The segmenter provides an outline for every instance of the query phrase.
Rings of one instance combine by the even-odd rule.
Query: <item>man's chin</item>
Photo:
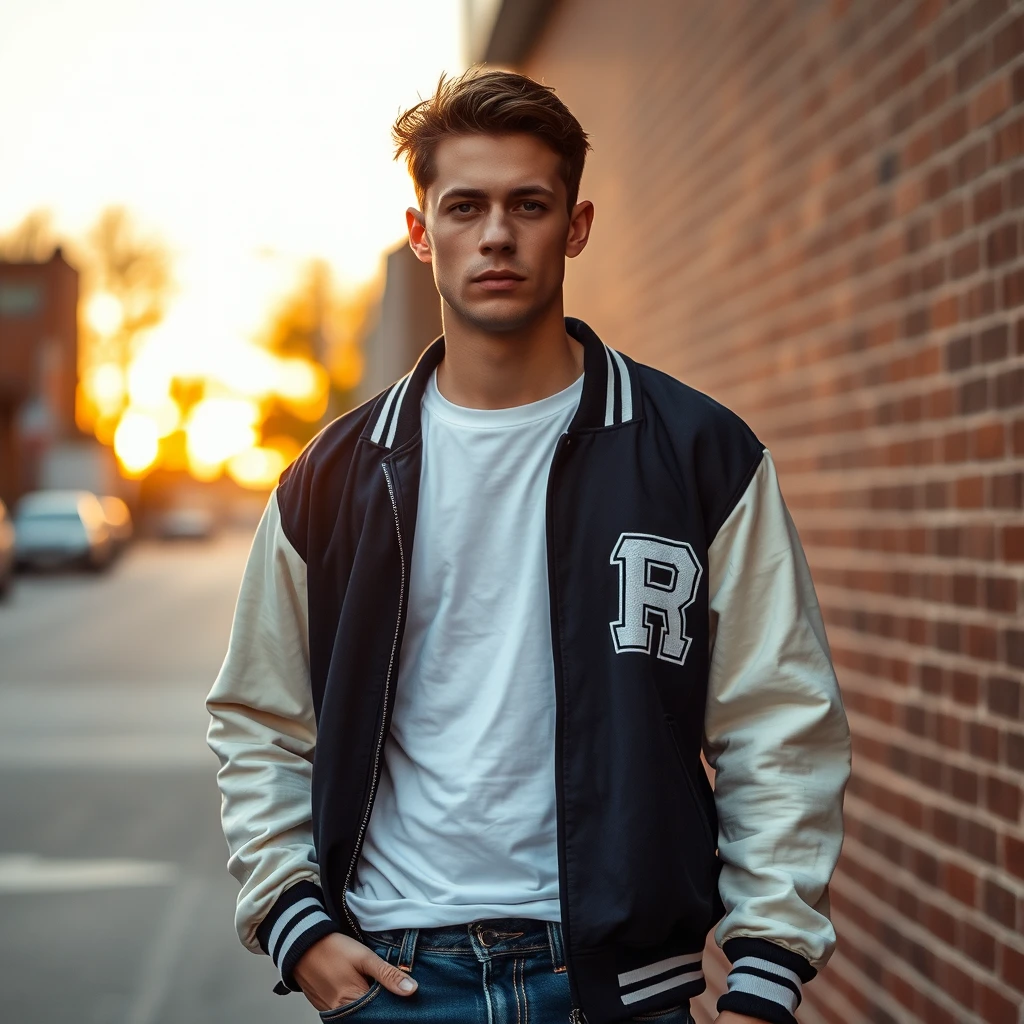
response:
[[[532,306],[527,307],[514,303],[493,302],[465,306],[453,307],[459,318],[475,329],[492,334],[511,333],[521,331],[535,322],[541,317],[543,310]]]

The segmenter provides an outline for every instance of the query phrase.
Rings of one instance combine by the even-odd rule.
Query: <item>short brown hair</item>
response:
[[[457,135],[527,133],[537,136],[561,157],[561,176],[567,188],[567,205],[570,213],[576,204],[587,151],[592,148],[580,124],[552,89],[518,73],[485,69],[478,64],[452,80],[441,74],[434,96],[420,102],[400,115],[393,126],[392,133],[396,146],[395,160],[405,154],[420,208],[424,206],[426,190],[436,178],[435,153],[438,143],[446,137]]]

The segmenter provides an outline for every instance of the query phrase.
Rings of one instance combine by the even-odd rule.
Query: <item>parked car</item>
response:
[[[109,527],[115,552],[120,552],[126,547],[133,535],[133,523],[131,514],[127,504],[120,498],[113,496],[101,496],[99,500]]]
[[[13,575],[15,554],[15,530],[10,516],[7,509],[2,500],[0,500],[0,598],[6,595],[9,589]]]
[[[197,506],[177,506],[166,510],[160,514],[157,520],[157,533],[161,538],[171,540],[205,540],[213,536],[216,531],[217,524],[215,514],[208,508]]]
[[[98,572],[109,566],[113,553],[113,544],[109,527],[98,497],[87,491],[54,491],[30,492],[19,501],[15,515],[15,559],[19,566],[46,567],[60,565],[79,565]]]

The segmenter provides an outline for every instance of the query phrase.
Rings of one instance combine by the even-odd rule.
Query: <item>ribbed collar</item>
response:
[[[579,406],[568,428],[569,432],[615,426],[639,417],[639,391],[635,379],[635,368],[627,358],[605,345],[592,329],[579,318],[565,317],[566,332],[584,346],[584,381]],[[380,395],[364,431],[364,437],[386,448],[397,449],[420,433],[420,407],[423,394],[431,375],[444,356],[444,336],[440,335],[426,348],[411,371]]]

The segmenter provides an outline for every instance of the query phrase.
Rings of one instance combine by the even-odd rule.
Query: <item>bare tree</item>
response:
[[[29,213],[22,221],[7,233],[0,235],[0,260],[7,262],[42,262],[49,259],[59,242],[53,223],[52,213],[48,210],[40,209]]]
[[[121,332],[129,344],[139,332],[162,322],[174,290],[170,253],[162,242],[142,236],[124,207],[112,207],[104,210],[88,234],[85,256],[85,271],[90,292],[107,292],[119,300],[123,313]]]

